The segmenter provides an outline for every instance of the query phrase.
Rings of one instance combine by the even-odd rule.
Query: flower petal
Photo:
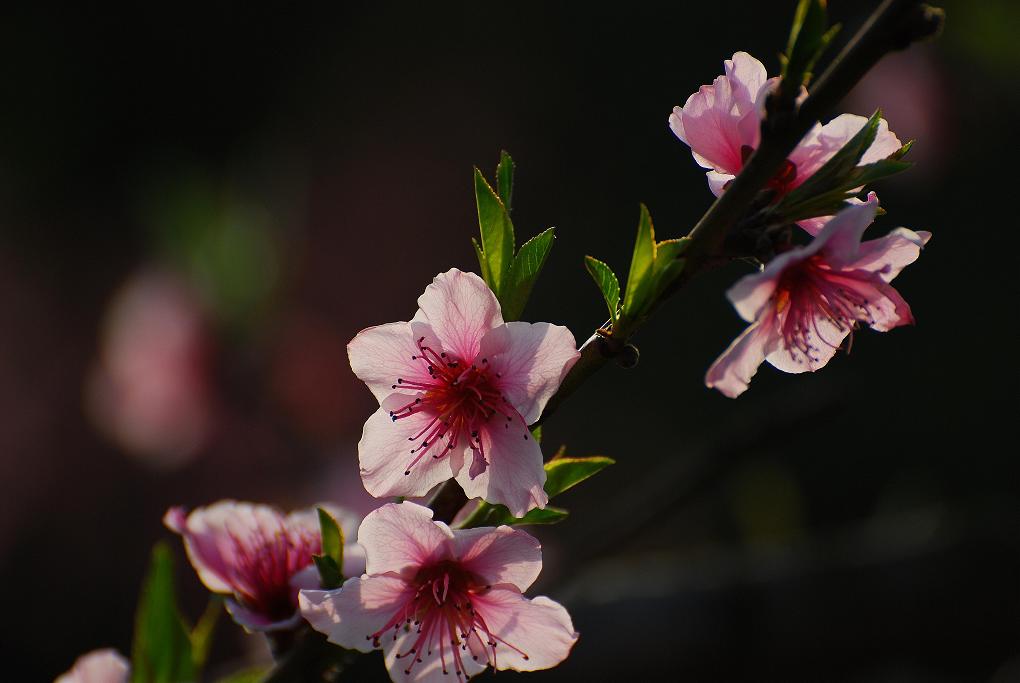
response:
[[[285,619],[274,621],[268,618],[259,612],[249,609],[229,597],[225,602],[225,607],[232,619],[249,633],[262,632],[287,631],[292,629],[301,623],[301,616],[296,609],[293,615]],[[314,569],[314,567],[308,567],[307,569]]]
[[[424,363],[411,359],[418,353],[410,322],[397,322],[367,328],[361,331],[347,346],[351,367],[357,377],[365,383],[380,403],[394,392],[414,395],[414,390],[401,387],[397,382],[398,378],[419,382],[428,382],[430,378]]]
[[[366,422],[358,448],[361,476],[366,490],[375,497],[398,496],[422,496],[437,484],[453,477],[463,464],[463,449],[457,448],[436,459],[432,454],[442,452],[442,441],[425,453],[412,453],[412,449],[420,447],[422,440],[410,441],[421,433],[434,418],[429,412],[421,412],[396,420],[391,419],[390,411],[399,409],[409,402],[405,395],[387,398],[381,406]],[[418,454],[422,457],[412,464]]]
[[[766,361],[781,371],[794,374],[815,371],[825,366],[834,355],[850,331],[850,326],[840,327],[836,325],[819,311],[816,311],[810,327],[801,335],[804,341],[812,347],[811,356],[795,348],[790,348],[780,344],[766,356]]]
[[[358,541],[365,548],[367,563],[366,572],[371,575],[390,573],[414,572],[422,565],[449,554],[449,541],[453,536],[446,524],[438,524],[432,520],[432,512],[429,508],[409,502],[385,504],[367,515],[358,532]]]
[[[128,683],[130,669],[128,661],[113,649],[102,649],[93,651],[79,657],[74,664],[72,669],[57,678],[54,683]]]
[[[537,421],[548,401],[556,391],[566,374],[580,356],[573,335],[567,328],[547,323],[510,322],[489,332],[481,341],[480,357],[485,359],[491,372],[497,375],[496,386],[528,425]]]
[[[436,638],[431,649],[416,653],[416,662],[408,655],[418,636],[415,628],[408,631],[400,631],[396,639],[391,636],[383,638],[381,642],[386,667],[392,681],[400,683],[454,683],[471,678],[488,668],[483,654],[477,661],[470,656],[470,651],[458,648],[456,657],[449,643],[449,637],[444,634]],[[464,675],[463,680],[457,675],[458,668]]]
[[[437,275],[418,300],[420,310],[435,333],[445,351],[452,353],[465,362],[472,362],[477,354],[481,339],[487,331],[503,323],[499,304],[495,296],[483,280],[473,273],[467,273],[455,269]]]
[[[706,172],[706,177],[708,181],[709,189],[716,197],[720,196],[725,189],[728,183],[735,179],[735,175],[731,174],[722,173],[713,170]]]
[[[897,290],[876,274],[865,271],[851,271],[830,276],[831,281],[839,284],[846,289],[854,292],[865,301],[866,315],[862,313],[860,320],[876,330],[884,332],[903,325],[913,324],[914,320],[910,307]]]
[[[495,650],[495,668],[502,670],[532,671],[546,669],[556,666],[566,658],[578,637],[568,613],[561,605],[544,596],[528,599],[509,586],[495,586],[490,590],[477,595],[472,599],[473,605],[497,643]]]
[[[890,282],[908,265],[918,258],[921,250],[931,238],[931,233],[926,231],[915,232],[903,227],[894,230],[885,237],[861,243],[856,259],[844,266],[849,270],[861,270],[878,273],[886,282]]]
[[[506,526],[495,528],[479,528],[454,531],[453,547],[456,558],[465,569],[483,578],[487,584],[512,584],[523,592],[536,580],[542,568],[541,545],[537,539],[525,532]]]
[[[235,567],[244,559],[240,556],[245,550],[238,545],[238,539],[262,536],[272,538],[285,527],[284,517],[274,507],[224,500],[205,507],[197,508],[185,517],[182,508],[171,508],[164,517],[164,523],[171,530],[182,535],[188,556],[201,581],[210,591],[218,593],[251,592],[255,587],[238,585]]]
[[[302,590],[299,595],[301,614],[314,629],[327,635],[329,641],[346,648],[366,652],[375,649],[371,636],[386,626],[402,604],[413,597],[414,589],[397,576],[383,575],[350,578],[339,589],[330,591],[312,590]]]
[[[519,517],[535,507],[544,508],[549,499],[543,488],[546,477],[541,450],[524,425],[516,420],[510,421],[504,420],[497,414],[479,430],[483,451],[489,464],[486,470],[472,479],[468,471],[462,469],[456,477],[469,499],[479,497],[489,502],[504,504],[514,516]]]
[[[706,374],[705,383],[707,387],[716,389],[729,398],[735,398],[747,390],[750,382],[768,353],[776,344],[775,317],[768,313],[764,319],[753,323],[740,334],[711,366]]]
[[[861,130],[868,121],[867,117],[851,114],[843,114],[836,117],[823,126],[817,126],[809,132],[789,157],[790,161],[797,165],[797,185],[815,173]],[[887,121],[880,119],[875,139],[862,156],[859,165],[873,163],[890,155],[901,147],[901,142],[889,129]]]
[[[858,258],[862,235],[873,221],[879,206],[876,193],[870,192],[866,202],[858,204],[851,204],[847,206],[826,223],[820,232],[805,250],[814,253],[824,252],[826,261],[834,268],[841,268]]]

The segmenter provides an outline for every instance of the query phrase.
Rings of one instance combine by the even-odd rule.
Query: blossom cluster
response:
[[[360,520],[341,508],[321,505],[342,530],[342,586],[324,590],[316,560],[326,549],[315,508],[286,514],[270,506],[225,500],[190,512],[176,506],[165,513],[164,524],[181,537],[193,568],[210,592],[225,595],[228,612],[247,631],[291,632],[306,623],[342,648],[364,652],[381,649],[392,680],[419,683],[469,679],[487,668],[531,671],[556,666],[567,657],[579,637],[565,608],[547,597],[524,597],[542,569],[541,545],[532,535],[510,526],[455,528],[433,518],[433,510],[413,502],[385,503]],[[499,299],[483,278],[454,268],[436,276],[419,298],[412,319],[365,328],[347,345],[350,366],[379,404],[367,421],[357,450],[365,489],[376,498],[422,496],[453,479],[467,498],[504,506],[514,519],[547,506],[543,450],[531,430],[580,356],[572,332],[555,324],[505,321]],[[879,238],[863,240],[880,207],[873,192],[866,199],[852,198],[838,213],[798,219],[800,238],[779,245],[773,258],[729,289],[728,298],[749,326],[708,369],[704,383],[732,398],[744,393],[763,360],[786,373],[812,372],[826,365],[859,325],[883,332],[914,322],[909,305],[889,283],[918,256],[931,234],[899,228]],[[695,93],[669,117],[670,127],[706,171],[711,192],[722,195],[760,143],[766,101],[778,83],[757,60],[741,51],[725,62],[725,73]],[[811,129],[767,186],[775,201],[799,187],[827,164],[868,122],[864,117],[846,114]],[[84,656],[60,683],[119,682],[127,680],[128,663],[111,650]],[[859,164],[885,159],[902,146],[883,120]]]

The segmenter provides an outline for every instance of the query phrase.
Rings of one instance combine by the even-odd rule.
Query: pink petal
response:
[[[790,156],[790,160],[797,165],[798,181],[802,181],[813,174],[859,132],[867,122],[867,117],[850,114],[842,114],[821,127],[817,127],[810,132]],[[886,121],[881,118],[876,134],[876,138],[860,160],[859,165],[872,163],[888,156],[901,147],[901,142],[890,130]]]
[[[845,265],[847,270],[860,270],[878,273],[887,282],[891,281],[908,265],[918,258],[921,250],[931,238],[931,233],[926,231],[916,232],[903,228],[897,228],[882,238],[862,242],[855,260]]]
[[[848,205],[826,223],[821,231],[805,250],[814,253],[824,252],[826,260],[833,268],[839,268],[854,261],[858,256],[863,233],[872,222],[878,209],[878,199],[873,191],[866,202]]]
[[[375,497],[396,496],[423,496],[437,484],[453,477],[463,464],[463,448],[458,448],[437,459],[432,457],[433,453],[439,453],[445,445],[441,442],[427,452],[415,463],[411,464],[419,453],[410,452],[422,443],[420,439],[414,443],[410,439],[420,433],[434,418],[429,412],[423,412],[393,421],[389,411],[399,409],[408,402],[406,395],[386,399],[381,406],[366,422],[358,448],[361,476],[366,490]]]
[[[525,532],[506,526],[495,528],[479,528],[454,531],[453,549],[455,555],[464,568],[483,578],[486,584],[512,584],[523,592],[536,580],[542,568],[541,545],[537,539]]]
[[[707,172],[706,176],[710,190],[716,197],[720,196],[727,186],[735,177],[735,175],[722,173],[713,170]]]
[[[366,652],[375,649],[371,635],[383,628],[395,614],[399,606],[413,596],[415,590],[399,577],[390,575],[349,578],[340,589],[330,591],[312,590],[302,590],[299,595],[300,613],[314,629],[327,635],[329,641],[346,648]],[[392,641],[392,635],[385,638]]]
[[[903,325],[913,324],[914,320],[909,306],[899,293],[881,277],[865,271],[852,271],[833,275],[831,280],[854,292],[867,301],[866,309],[870,320],[865,320],[862,315],[862,322],[866,322],[875,330],[884,332]]]
[[[839,327],[816,311],[812,327],[805,334],[806,342],[813,347],[812,355],[808,356],[797,349],[788,348],[780,344],[766,356],[766,361],[781,371],[794,374],[815,371],[826,365],[835,354],[842,342],[850,331],[849,326]]]
[[[691,147],[695,160],[703,167],[730,174],[737,174],[743,165],[742,146],[757,147],[760,135],[759,130],[760,116],[757,101],[766,81],[765,68],[747,53],[736,53],[725,65],[725,74],[716,78],[712,85],[703,86],[689,98],[682,108],[676,109],[670,119],[671,128],[677,136]]]
[[[451,352],[463,361],[472,362],[477,354],[482,337],[489,330],[503,323],[499,303],[485,282],[475,274],[452,269],[438,275],[418,300],[421,313],[431,326],[445,351]]]
[[[820,216],[797,221],[797,224],[812,236],[817,236],[823,227],[831,220],[832,216]],[[859,205],[865,202],[855,197],[846,200],[846,203],[853,205]],[[873,193],[869,193],[869,198]]]
[[[449,553],[449,541],[453,536],[446,524],[438,524],[432,520],[432,512],[429,508],[409,502],[386,504],[367,515],[359,530],[358,541],[365,549],[367,561],[366,573],[373,575],[391,572],[395,573],[408,572],[412,574],[422,565],[442,557]]]
[[[130,670],[128,661],[113,649],[102,649],[85,654],[77,659],[71,670],[58,677],[54,683],[128,683]]]
[[[546,404],[558,388],[564,377],[580,356],[573,335],[567,328],[547,323],[510,322],[489,332],[482,340],[480,356],[486,359],[491,372],[496,373],[498,389],[529,425],[538,420]]]
[[[379,403],[395,392],[413,395],[414,391],[397,385],[397,378],[427,383],[429,379],[425,364],[410,359],[418,353],[410,323],[398,322],[368,328],[361,331],[347,346],[351,367],[357,377],[364,381]]]
[[[770,350],[776,345],[776,331],[774,327],[774,318],[770,313],[763,321],[752,323],[723,353],[712,365],[706,374],[705,381],[707,387],[716,389],[729,398],[735,398],[746,391],[752,378]]]
[[[534,671],[551,668],[565,660],[578,637],[568,613],[561,605],[543,596],[528,599],[510,586],[494,586],[491,590],[479,594],[473,599],[474,606],[497,643],[496,649],[496,668],[500,670]]]
[[[472,479],[467,471],[463,470],[456,477],[469,499],[479,497],[489,502],[504,504],[515,516],[520,517],[533,508],[544,508],[549,499],[543,488],[546,477],[541,450],[524,425],[517,421],[506,421],[497,414],[484,425],[480,432],[483,450],[489,464],[486,470]]]
[[[201,581],[211,592],[228,593],[249,588],[235,585],[235,568],[241,559],[235,539],[248,537],[261,531],[271,537],[283,527],[284,519],[280,513],[271,507],[225,500],[193,511],[185,519],[181,508],[171,508],[164,517],[164,523],[172,530],[182,535],[188,556]]]

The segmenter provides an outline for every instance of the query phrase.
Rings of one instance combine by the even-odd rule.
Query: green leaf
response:
[[[343,576],[340,567],[332,557],[312,554],[312,558],[318,571],[320,578],[320,584],[323,589],[330,590],[340,587],[343,583]]]
[[[477,240],[473,236],[471,240],[479,262],[480,272],[486,283],[491,283],[491,274],[489,270],[488,264],[481,246]]]
[[[218,595],[212,595],[205,610],[190,634],[190,639],[193,665],[196,672],[200,672],[204,667],[207,660],[215,628],[223,611],[223,598]]]
[[[342,569],[343,563],[344,541],[343,531],[334,518],[324,508],[317,508],[321,535],[321,555],[313,555],[313,559],[319,572],[322,588],[330,589],[338,587],[343,583]]]
[[[796,10],[786,51],[782,59],[782,75],[786,92],[785,96],[796,98],[801,87],[809,82],[814,64],[838,32],[839,26],[828,27],[828,23],[825,0],[801,0]]]
[[[515,247],[513,226],[503,202],[485,179],[480,170],[475,167],[474,174],[476,201],[481,237],[481,250],[487,266],[489,276],[486,281],[497,297],[501,295],[507,283],[509,272],[514,259],[514,251]]]
[[[550,498],[560,494],[595,474],[615,462],[611,458],[600,456],[577,458],[563,457],[564,449],[560,448],[555,457],[544,465],[546,476],[545,490]],[[491,504],[483,500],[461,525],[461,528],[473,528],[482,526],[552,524],[562,521],[568,516],[568,512],[561,508],[547,505],[543,510],[535,509],[528,512],[524,517],[515,518],[505,506]]]
[[[514,176],[515,165],[509,154],[505,150],[501,152],[501,157],[496,170],[498,193],[508,213],[512,210],[512,206],[513,176]]]
[[[332,558],[338,566],[342,566],[343,560],[344,536],[342,530],[332,515],[320,507],[317,509],[322,541],[321,545],[322,555]]]
[[[178,610],[173,575],[173,559],[167,543],[160,542],[154,547],[148,575],[144,582],[136,614],[134,639],[132,651],[132,683],[184,683],[195,679],[191,648],[191,637]]]
[[[655,256],[655,250],[654,229],[650,215],[646,206],[641,203],[639,224],[627,282],[626,293],[624,299],[624,309],[629,311],[639,307],[638,304],[644,304],[652,284],[650,276],[652,272]]]
[[[578,457],[562,457],[551,460],[545,465],[547,479],[544,488],[550,498],[560,494],[594,475],[610,465],[615,464],[615,459],[603,456]]]
[[[618,279],[609,266],[603,262],[590,256],[585,256],[585,267],[594,280],[603,296],[609,311],[611,324],[615,327],[618,318],[620,297],[620,287]]]
[[[530,431],[531,434],[536,443],[540,444],[542,440],[542,425],[538,425],[531,428]]]
[[[535,281],[543,268],[555,239],[554,228],[549,228],[528,241],[522,246],[512,264],[508,278],[508,283],[499,297],[504,320],[509,321],[518,320],[528,300]]]

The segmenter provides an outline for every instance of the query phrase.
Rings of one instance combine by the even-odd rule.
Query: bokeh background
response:
[[[0,69],[7,94],[0,110],[0,496],[0,644],[6,680],[49,681],[86,650],[107,645],[129,650],[135,597],[165,508],[234,497],[294,507],[328,499],[366,512],[372,506],[357,477],[356,442],[374,401],[349,371],[344,345],[361,327],[411,316],[417,295],[439,270],[477,267],[468,238],[476,232],[471,166],[491,172],[502,147],[518,161],[514,219],[521,239],[555,224],[558,240],[525,318],[567,324],[582,342],[605,315],[581,258],[592,253],[625,272],[641,200],[650,206],[660,238],[684,234],[712,200],[701,171],[665,124],[671,107],[720,72],[722,60],[741,48],[759,56],[775,73],[795,2],[579,4],[539,3],[338,3],[319,9],[225,3],[125,7],[118,11],[22,2],[0,21]],[[1020,479],[1016,448],[1016,128],[1020,107],[1020,9],[1013,0],[946,1],[948,24],[941,40],[885,59],[841,107],[865,115],[880,106],[901,139],[916,138],[914,170],[877,187],[888,213],[872,229],[875,235],[902,224],[935,233],[928,250],[897,280],[919,323],[886,335],[865,332],[821,374],[792,377],[764,367],[748,393],[735,402],[702,387],[703,371],[743,326],[722,293],[747,268],[735,265],[699,279],[666,306],[638,337],[642,361],[635,370],[608,368],[577,393],[546,428],[546,445],[618,458],[616,468],[562,498],[574,515],[561,526],[541,530],[547,565],[538,589],[568,604],[582,637],[568,662],[534,680],[847,681],[1020,681]],[[210,674],[265,655],[258,641],[223,621]],[[195,618],[206,597],[175,542],[184,606]],[[875,2],[832,1],[848,38]]]

